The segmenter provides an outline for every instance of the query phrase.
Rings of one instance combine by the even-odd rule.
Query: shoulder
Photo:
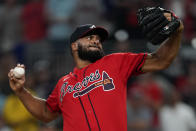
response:
[[[104,56],[106,57],[119,56],[129,55],[133,55],[137,53],[128,52],[124,53],[126,52],[121,52],[119,53],[114,53]]]
[[[118,60],[133,59],[140,57],[142,57],[146,56],[146,53],[135,53],[129,52],[127,53],[113,53],[105,56],[100,60],[116,60],[114,61]]]
[[[63,76],[58,80],[57,84],[58,85],[56,86],[61,85],[67,81],[71,78],[71,73],[72,75],[71,71],[69,74]]]
[[[114,58],[128,56],[134,56],[139,54],[130,52],[128,53],[114,53],[107,55],[103,57],[105,59]]]

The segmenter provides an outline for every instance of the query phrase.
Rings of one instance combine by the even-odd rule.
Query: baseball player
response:
[[[25,76],[19,79],[15,79],[12,68],[8,74],[11,88],[20,99],[28,110],[30,112],[38,119],[45,122],[49,122],[61,115],[63,116],[63,131],[70,131],[127,131],[126,102],[126,90],[127,81],[131,76],[138,75],[142,73],[157,71],[167,68],[175,57],[179,49],[183,28],[182,22],[172,13],[156,7],[140,10],[138,13],[138,20],[144,32],[147,34],[153,32],[156,39],[151,42],[157,44],[157,42],[163,41],[159,49],[153,53],[116,53],[105,56],[102,47],[102,43],[108,38],[108,33],[106,29],[90,24],[78,26],[72,34],[70,38],[70,45],[76,66],[74,71],[64,76],[59,80],[50,96],[46,100],[35,97],[27,91],[24,86],[25,80]],[[18,67],[24,67],[24,65],[17,64]],[[146,37],[151,41],[150,36]]]

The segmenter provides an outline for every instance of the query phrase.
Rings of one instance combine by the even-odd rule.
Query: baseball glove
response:
[[[180,20],[176,17],[174,13],[168,10],[158,7],[147,7],[145,8],[139,9],[137,13],[138,23],[142,30],[143,35],[147,38],[148,41],[155,45],[162,43],[165,40],[172,34],[175,32],[180,25]],[[166,17],[165,18],[164,13],[171,13],[171,21],[168,21]]]

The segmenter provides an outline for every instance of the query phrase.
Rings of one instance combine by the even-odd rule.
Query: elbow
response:
[[[53,119],[46,118],[43,118],[39,120],[46,124],[52,121]]]
[[[42,122],[47,124],[48,123],[52,121],[53,120],[55,119],[47,114],[44,113],[38,117],[37,118]]]
[[[163,70],[168,68],[171,64],[172,63],[164,63],[162,69]]]
[[[163,70],[168,68],[171,64],[175,58],[175,56],[171,56],[169,57],[170,56],[162,58],[157,59],[158,66],[158,70]]]
[[[45,119],[41,121],[44,122],[46,124],[52,121],[53,120]]]

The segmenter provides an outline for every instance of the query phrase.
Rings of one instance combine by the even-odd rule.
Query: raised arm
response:
[[[49,121],[53,120],[58,117],[59,113],[55,113],[50,111],[47,107],[46,104],[46,100],[42,99],[39,98],[32,95],[28,90],[24,88],[25,78],[25,76],[19,79],[15,78],[13,74],[13,70],[12,68],[8,74],[9,79],[9,83],[11,88],[19,98],[22,102],[28,111],[35,117],[40,120],[44,122],[51,122]],[[16,66],[24,68],[24,65],[19,65],[19,64]]]
[[[182,22],[180,22],[180,27],[177,29],[175,33],[171,35],[171,37],[160,45],[160,46],[154,53],[148,54],[145,62],[141,70],[144,72],[150,72],[162,70],[168,67],[172,62],[175,58],[179,50],[181,42],[182,34],[184,27]],[[171,18],[169,16],[165,16],[169,19]]]

